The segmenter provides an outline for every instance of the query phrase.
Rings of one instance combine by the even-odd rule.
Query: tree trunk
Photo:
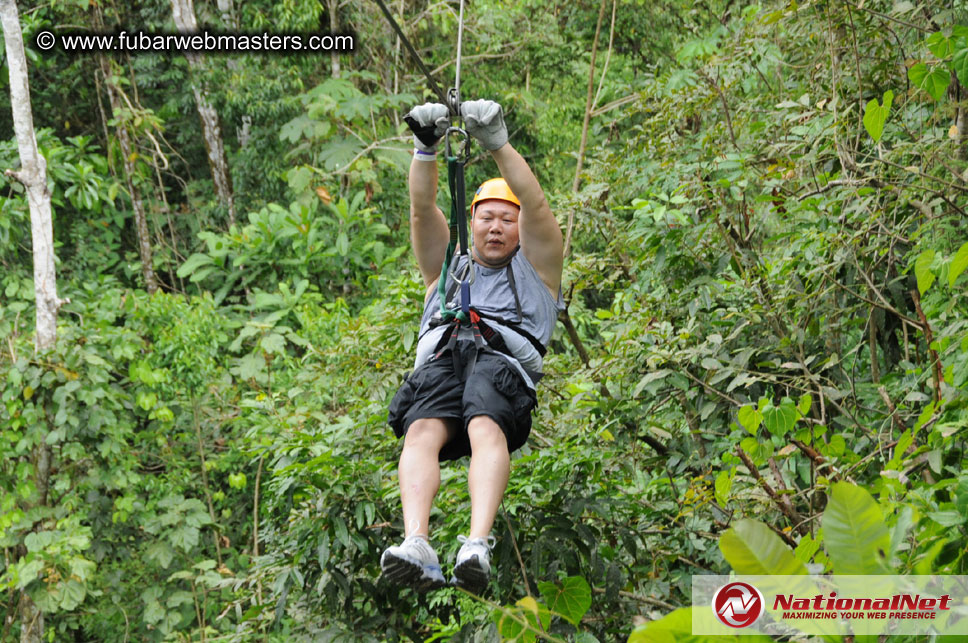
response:
[[[16,179],[25,186],[30,211],[33,248],[34,278],[36,294],[36,346],[39,351],[53,347],[56,337],[56,315],[61,302],[57,297],[53,247],[51,195],[46,181],[46,160],[38,153],[33,123],[28,83],[27,68],[17,7],[13,0],[1,0],[0,6],[9,72],[11,100],[15,132],[22,166],[19,171],[7,170],[6,174]]]
[[[235,225],[234,200],[229,169],[225,154],[218,113],[208,100],[207,93],[199,80],[203,66],[203,58],[199,53],[185,52],[193,76],[192,87],[202,127],[207,154],[218,200],[227,211],[230,225]],[[196,33],[198,29],[192,0],[171,0],[173,17],[177,30],[181,33]]]
[[[134,213],[139,252],[146,289],[151,295],[158,290],[158,281],[153,269],[153,256],[151,246],[151,239],[147,223],[147,217],[144,202],[134,181],[137,170],[134,158],[130,135],[124,122],[117,122],[116,131],[123,159],[126,183],[130,196]],[[109,59],[103,54],[98,54],[102,73],[103,73],[113,116],[117,118],[123,107],[119,88],[114,80]]]
[[[330,33],[335,35],[337,32],[338,24],[337,15],[339,4],[339,0],[328,0],[328,8],[330,29]],[[334,48],[331,52],[331,74],[333,78],[339,78],[341,73],[339,56],[339,52]]]
[[[0,18],[5,44],[14,126],[21,163],[20,171],[7,169],[5,173],[23,184],[27,194],[31,223],[36,315],[35,348],[39,352],[52,348],[56,341],[56,319],[58,309],[63,302],[57,297],[53,242],[51,195],[47,186],[46,161],[38,152],[33,122],[25,53],[17,6],[13,0],[0,0]],[[20,598],[21,643],[39,643],[44,638],[44,615],[27,594],[23,593]],[[36,481],[39,490],[46,490],[48,480],[50,451],[44,439],[35,450],[35,458],[38,463]],[[40,495],[40,504],[46,504],[46,492]]]

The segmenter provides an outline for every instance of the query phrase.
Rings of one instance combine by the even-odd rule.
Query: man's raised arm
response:
[[[414,133],[415,150],[409,174],[410,214],[411,239],[420,272],[426,286],[431,286],[439,276],[449,238],[449,228],[445,216],[436,204],[438,173],[436,158],[437,143],[449,124],[449,114],[446,106],[438,103],[427,103],[415,108],[403,118]]]
[[[551,210],[540,184],[523,157],[509,143],[501,106],[493,101],[485,100],[463,102],[461,109],[468,132],[477,138],[483,146],[490,151],[503,177],[521,204],[518,222],[521,250],[553,295],[557,297],[561,281],[563,262],[563,241],[561,229]]]

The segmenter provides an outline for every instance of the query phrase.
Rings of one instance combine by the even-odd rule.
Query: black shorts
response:
[[[443,447],[439,455],[440,461],[457,459],[472,452],[466,428],[473,417],[484,415],[493,419],[501,428],[507,439],[509,454],[524,445],[531,431],[531,411],[536,405],[535,393],[526,384],[514,366],[503,356],[487,350],[481,350],[472,371],[463,383],[455,373],[452,355],[448,350],[438,359],[423,364],[406,378],[390,403],[388,421],[397,437],[404,436],[412,423],[418,419],[431,418],[454,420],[458,427],[457,435]],[[457,347],[462,364],[466,364],[474,346],[472,342],[460,342]]]

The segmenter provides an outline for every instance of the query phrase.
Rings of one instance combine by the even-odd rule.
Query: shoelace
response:
[[[496,546],[496,537],[490,535],[485,539],[481,538],[471,539],[462,535],[457,535],[457,541],[463,545],[469,542],[473,544],[475,543],[479,543],[485,546],[490,551]]]

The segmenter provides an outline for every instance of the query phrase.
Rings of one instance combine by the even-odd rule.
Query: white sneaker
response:
[[[463,544],[457,555],[452,583],[474,594],[480,594],[487,586],[489,580],[490,566],[490,552],[496,542],[494,537],[471,539],[459,535],[457,540]]]
[[[405,539],[401,546],[391,546],[384,551],[380,560],[383,575],[396,584],[410,587],[419,592],[424,592],[441,587],[446,585],[436,553],[423,535],[414,535]]]

